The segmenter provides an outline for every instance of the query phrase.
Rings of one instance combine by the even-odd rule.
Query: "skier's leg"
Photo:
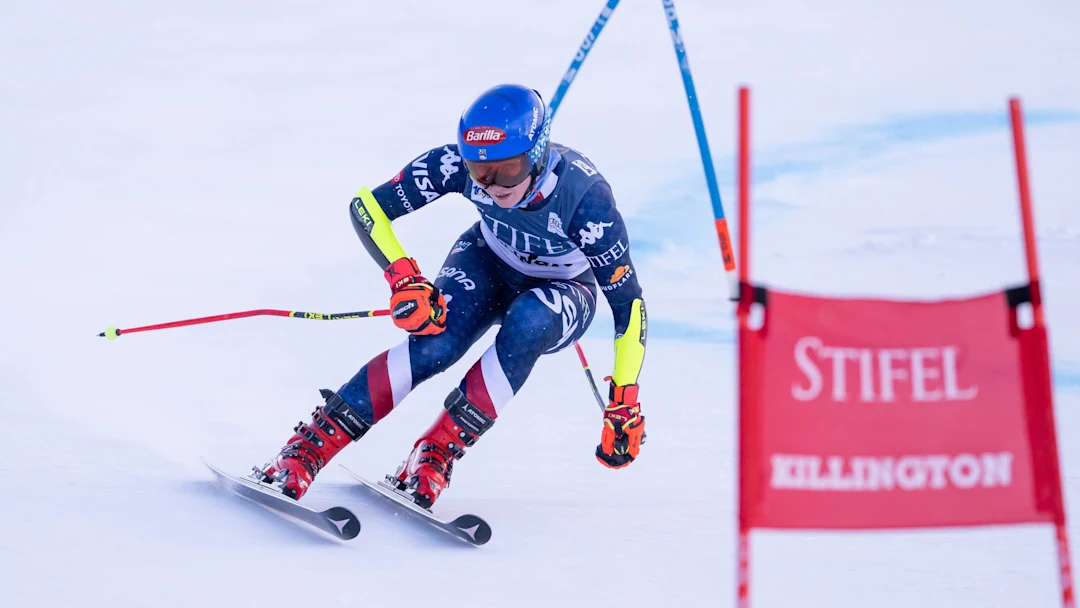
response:
[[[596,300],[596,285],[590,281],[549,280],[520,294],[509,305],[494,343],[472,367],[458,386],[470,402],[477,404],[486,414],[494,418],[522,387],[539,357],[560,351],[570,346],[583,336],[595,316]]]
[[[584,334],[594,315],[596,298],[595,284],[569,281],[546,281],[516,297],[507,310],[495,342],[469,370],[460,384],[446,399],[445,408],[428,431],[415,443],[413,452],[396,473],[400,489],[411,491],[417,503],[429,508],[449,483],[454,462],[464,456],[464,448],[471,446],[494,422],[501,410],[521,387],[541,355],[556,352],[572,344]]]
[[[280,454],[260,471],[262,480],[280,483],[286,494],[297,499],[304,494],[316,474],[347,444],[360,439],[369,428],[390,413],[414,387],[455,363],[498,317],[506,288],[489,251],[477,244],[483,240],[477,225],[464,233],[452,249],[434,283],[445,295],[447,303],[447,322],[445,331],[437,335],[411,336],[400,344],[377,355],[335,393],[325,391],[326,404],[316,409],[311,423],[300,423]]]
[[[349,381],[339,389],[338,394],[357,411],[359,416],[373,425],[391,412],[411,390],[426,380],[452,366],[493,324],[501,311],[499,304],[504,298],[506,287],[497,269],[492,254],[483,246],[479,228],[475,226],[463,234],[451,250],[433,284],[445,295],[447,306],[446,330],[436,335],[411,336],[396,346],[376,356]]]

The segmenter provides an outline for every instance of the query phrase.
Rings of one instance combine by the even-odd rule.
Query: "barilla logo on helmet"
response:
[[[463,138],[465,143],[469,145],[476,146],[498,144],[506,139],[506,133],[501,129],[495,127],[485,126],[479,126],[477,127],[472,127],[466,130]]]

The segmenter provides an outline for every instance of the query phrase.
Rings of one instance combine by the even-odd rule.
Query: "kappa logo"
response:
[[[571,164],[576,167],[583,171],[587,177],[595,176],[598,172],[592,167],[587,164],[582,160],[578,159],[579,160],[574,160]]]
[[[563,238],[568,238],[564,232],[561,220],[557,213],[550,211],[549,216],[547,230],[552,233]]]
[[[440,170],[444,178],[441,185],[445,186],[450,177],[459,171],[459,164],[462,159],[458,154],[448,146],[444,146],[445,154],[440,159],[441,163]]]
[[[609,222],[603,222],[599,223],[587,222],[586,228],[579,231],[582,246],[595,244],[594,243],[599,239],[604,237],[604,228],[613,226],[613,223]]]
[[[462,252],[469,247],[472,243],[468,241],[459,240],[452,249],[450,255]]]
[[[484,126],[480,126],[467,129],[464,134],[464,142],[469,145],[476,146],[491,144],[498,144],[506,139],[506,135],[505,131],[496,127]]]

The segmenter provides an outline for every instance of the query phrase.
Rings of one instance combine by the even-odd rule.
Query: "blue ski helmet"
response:
[[[546,167],[551,116],[538,91],[519,85],[503,84],[488,89],[476,97],[463,112],[459,122],[458,133],[459,151],[473,180],[483,187],[495,184],[506,187],[516,186],[530,176],[534,178],[534,191]],[[533,198],[529,194],[524,200]]]

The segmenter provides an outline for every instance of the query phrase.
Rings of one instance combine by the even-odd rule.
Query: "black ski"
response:
[[[343,466],[339,465],[350,475],[360,482],[359,487],[384,499],[385,504],[391,504],[403,510],[414,520],[426,523],[460,540],[476,546],[483,545],[490,540],[492,533],[491,527],[481,517],[471,514],[464,514],[451,521],[442,520],[431,511],[416,504],[408,494],[396,489],[386,482],[371,482]]]
[[[336,506],[320,512],[311,509],[285,496],[275,489],[249,478],[235,476],[224,472],[203,460],[203,462],[227,488],[238,495],[283,515],[312,526],[340,540],[351,540],[359,534],[361,527],[359,519],[348,509]]]

